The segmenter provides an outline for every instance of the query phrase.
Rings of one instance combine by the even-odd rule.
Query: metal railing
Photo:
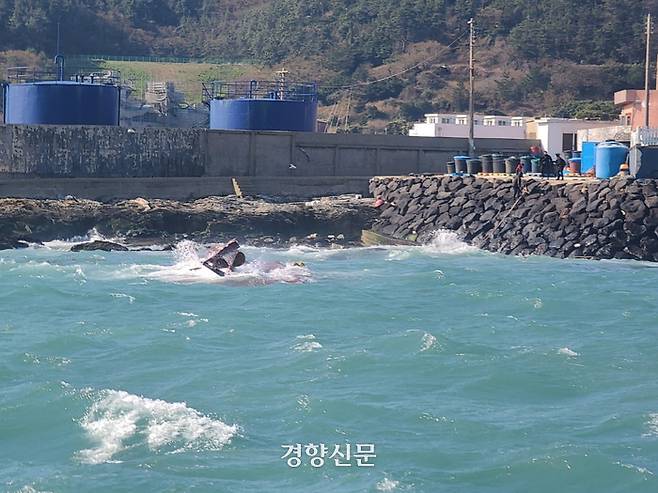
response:
[[[273,81],[236,81],[232,82],[216,81],[202,84],[203,102],[208,102],[213,99],[265,99],[295,101],[312,102],[317,101],[317,85],[314,83],[304,83]]]
[[[631,133],[631,147],[636,146],[658,146],[658,128],[644,127],[640,127]]]
[[[100,70],[96,67],[86,67],[64,68],[63,77],[61,77],[58,68],[47,69],[31,67],[11,67],[6,70],[5,78],[10,83],[25,83],[47,81],[55,81],[60,80],[80,82],[119,85],[121,82],[121,76],[120,72],[113,70]]]
[[[152,56],[148,55],[144,56],[101,55],[71,55],[66,59],[85,61],[91,63],[103,61],[128,62],[170,63],[192,63],[225,64],[237,64],[250,63],[241,59],[226,57],[228,58],[197,58],[169,56]]]

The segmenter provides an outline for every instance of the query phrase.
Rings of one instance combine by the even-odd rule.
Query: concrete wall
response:
[[[610,139],[616,140],[622,142],[630,142],[631,138],[631,127],[627,126],[617,125],[617,126],[583,129],[577,131],[579,148],[582,148],[582,143],[591,141],[600,142]]]
[[[0,179],[0,198],[62,199],[69,195],[79,198],[107,201],[140,197],[147,198],[159,198],[175,200],[192,200],[204,197],[229,195],[234,193],[231,177],[215,177],[187,178],[183,177],[153,178],[20,178]],[[347,194],[368,195],[368,177],[328,177],[236,177],[242,192],[246,195],[286,196],[300,198]]]
[[[455,138],[431,138],[400,136],[304,133],[298,132],[231,132],[208,130],[208,150],[206,176],[246,175],[251,176],[368,176],[387,174],[405,174],[415,172],[445,172],[445,161],[451,160],[454,155],[464,153],[468,146],[467,139]],[[535,141],[512,139],[475,139],[478,152],[500,152],[506,154],[524,154]],[[291,162],[296,169],[290,168]]]
[[[190,129],[58,126],[9,126],[0,126],[0,174],[46,177],[164,177],[227,176],[268,176],[291,177],[326,176],[370,176],[386,174],[405,174],[415,172],[444,172],[446,161],[456,154],[462,154],[467,148],[467,140],[459,138],[433,138],[344,134],[328,134],[293,132],[251,132]],[[524,153],[535,142],[513,139],[475,139],[478,152]]]
[[[165,129],[153,128],[131,129],[122,127],[40,126],[7,125],[0,127],[0,174],[48,177],[135,177],[200,176],[204,173],[206,151],[205,132],[194,129]]]

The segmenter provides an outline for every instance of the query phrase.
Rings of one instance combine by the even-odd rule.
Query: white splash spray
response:
[[[322,348],[323,347],[316,339],[315,335],[310,334],[308,335],[303,335],[295,337],[299,341],[291,348],[298,352],[312,352]]]
[[[430,350],[436,346],[437,344],[437,338],[433,335],[430,333],[424,333],[421,342],[421,347],[420,351],[423,352]]]
[[[133,446],[146,445],[151,451],[158,451],[167,446],[175,451],[188,450],[218,450],[229,443],[238,432],[238,425],[228,425],[219,420],[204,415],[182,402],[173,403],[134,395],[124,391],[106,390],[101,392],[80,422],[89,439],[94,443],[94,447],[80,451],[75,455],[82,463],[97,464],[111,461],[115,455],[125,449],[129,440]]]
[[[376,490],[384,492],[390,492],[395,490],[399,486],[399,481],[386,477],[382,480],[376,484]]]
[[[558,354],[564,355],[570,357],[576,357],[580,354],[576,352],[567,347],[563,347],[558,350]]]
[[[427,254],[439,254],[443,255],[447,254],[456,255],[475,252],[479,250],[476,247],[469,245],[459,238],[459,237],[455,232],[447,230],[437,230],[432,235],[429,241],[421,247]]]

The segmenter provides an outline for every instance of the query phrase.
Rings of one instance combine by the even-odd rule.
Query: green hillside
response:
[[[323,85],[321,115],[341,118],[341,126],[355,132],[384,126],[390,120],[414,120],[426,111],[463,111],[466,103],[466,38],[462,36],[472,15],[477,21],[478,111],[601,117],[615,114],[609,102],[615,89],[643,86],[644,13],[658,14],[658,0],[358,0],[240,0],[55,0],[0,0],[0,48],[6,50],[31,50],[32,56],[53,55],[58,21],[61,25],[62,49],[66,54],[155,55],[191,57],[212,62],[244,62],[261,67],[253,71],[265,77],[283,64],[298,78],[316,80]],[[219,78],[248,77],[239,70],[218,71]],[[404,74],[376,83],[362,84],[400,73]],[[206,76],[177,73],[185,79]],[[123,71],[146,70],[141,67],[124,67]],[[205,75],[215,77],[212,67]]]

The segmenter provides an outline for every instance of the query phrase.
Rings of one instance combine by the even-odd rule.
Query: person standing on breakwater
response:
[[[516,167],[515,172],[515,176],[513,180],[514,198],[516,198],[520,196],[522,192],[522,186],[523,168],[523,164],[519,162]]]
[[[553,170],[553,161],[549,154],[545,151],[543,156],[541,158],[541,169],[542,177],[550,178]]]
[[[556,153],[556,158],[555,162],[556,170],[556,174],[557,180],[564,180],[564,169],[567,165],[566,161],[561,157],[560,153]]]

